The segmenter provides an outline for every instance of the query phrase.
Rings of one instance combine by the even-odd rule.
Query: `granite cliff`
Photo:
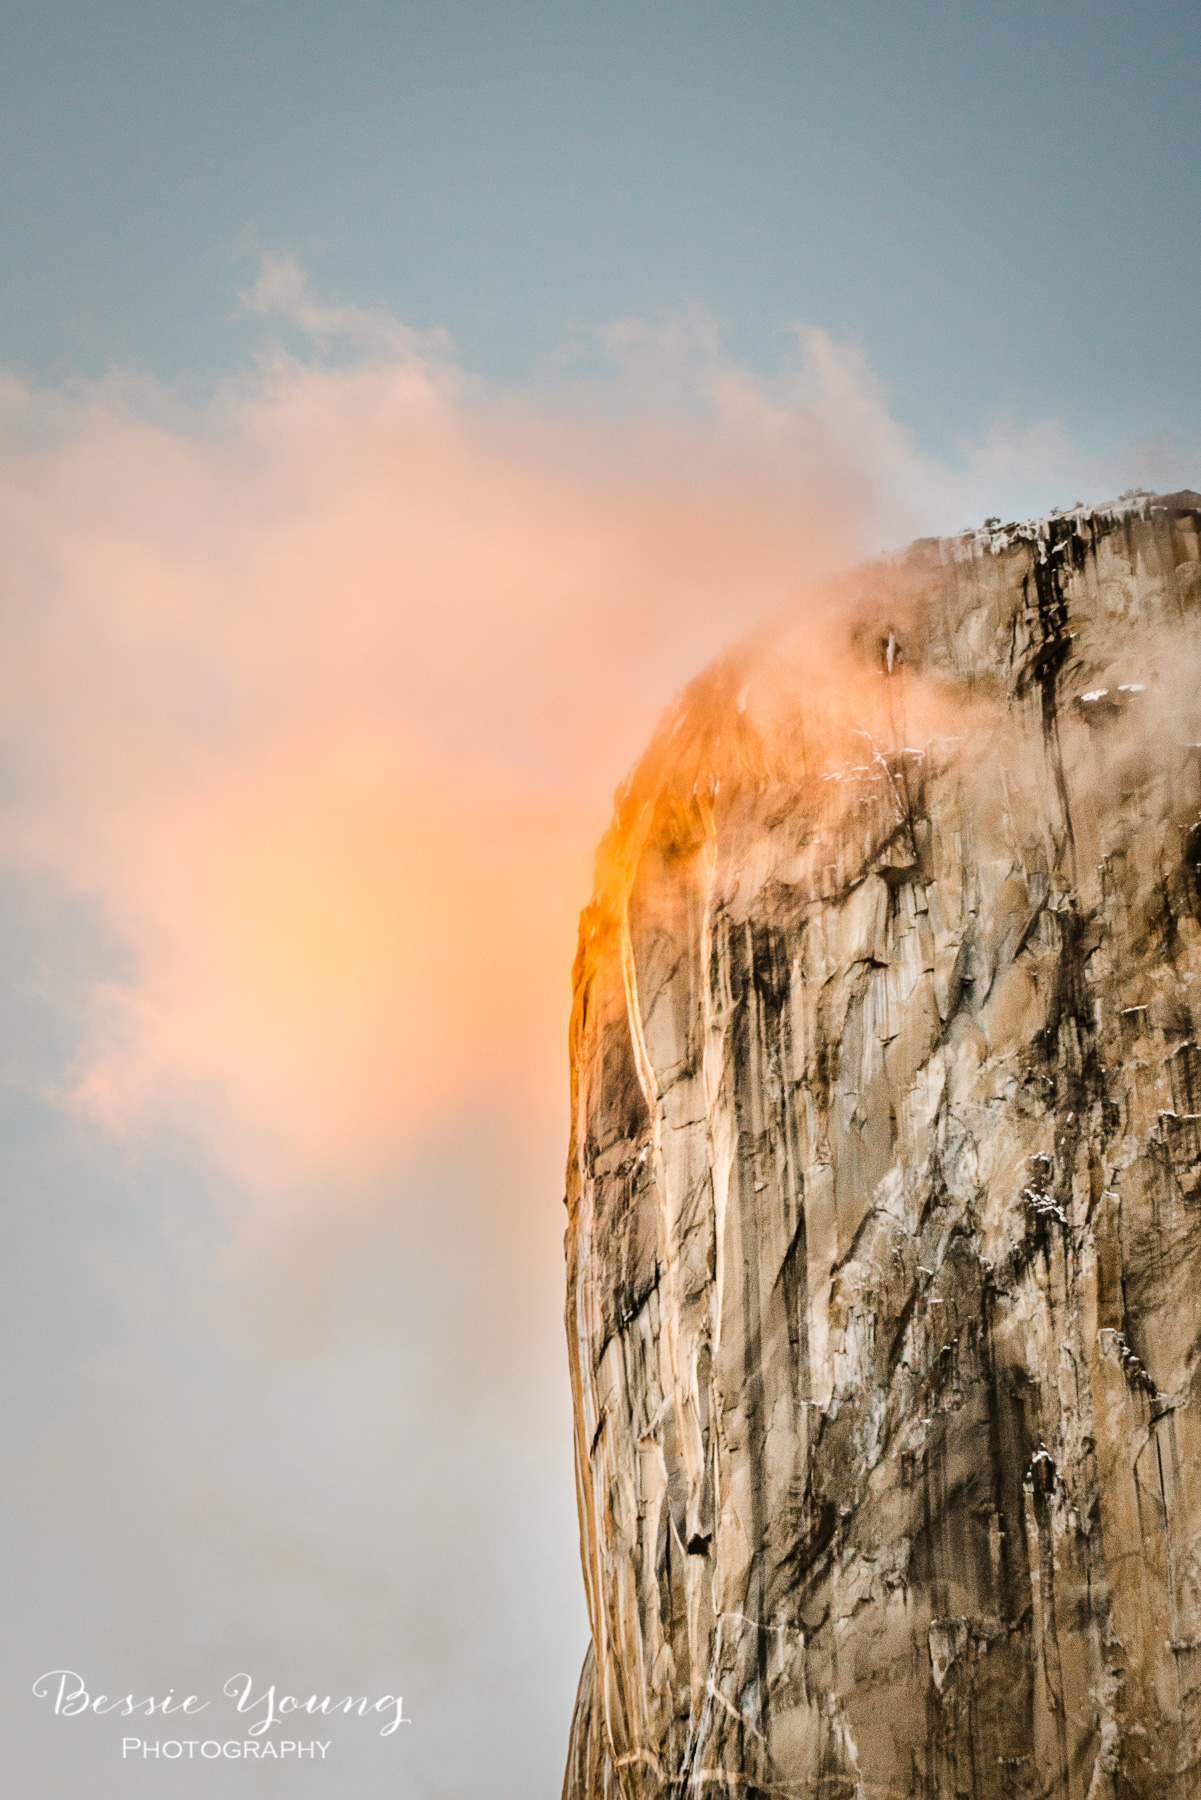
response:
[[[570,1735],[565,1800],[728,1794],[860,1800],[909,1795],[1134,1800],[1201,1794],[1201,1103],[1201,495],[1186,491],[926,543],[860,571],[707,670],[676,702],[622,793],[581,928],[572,1023],[573,1127],[568,1176],[567,1299],[582,1547],[592,1633]]]

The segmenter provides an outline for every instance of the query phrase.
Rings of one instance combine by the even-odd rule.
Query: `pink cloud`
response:
[[[7,856],[93,902],[128,953],[124,973],[97,970],[88,1027],[68,1083],[75,1102],[120,1131],[166,1110],[193,1123],[240,1173],[374,1166],[482,1092],[518,1108],[561,1092],[573,932],[612,790],[674,690],[726,641],[797,594],[809,578],[907,532],[920,517],[927,472],[858,365],[821,337],[792,401],[764,395],[690,327],[673,398],[638,404],[647,358],[669,366],[679,347],[622,326],[619,350],[639,363],[614,402],[483,395],[426,342],[356,308],[321,308],[292,264],[266,269],[253,304],[289,310],[318,337],[352,336],[374,359],[345,370],[275,358],[188,417],[156,394],[106,386],[64,397],[8,386],[0,487],[6,550],[7,658],[0,689],[17,775],[0,821]]]

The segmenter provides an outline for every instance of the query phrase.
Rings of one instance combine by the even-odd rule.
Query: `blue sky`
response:
[[[131,363],[170,380],[208,380],[243,363],[253,339],[233,300],[258,246],[297,253],[325,292],[451,332],[464,365],[494,383],[528,383],[565,355],[587,355],[590,331],[617,316],[657,319],[696,306],[718,319],[731,355],[765,373],[781,362],[784,328],[799,319],[857,343],[920,442],[942,453],[993,424],[1053,416],[1086,444],[1138,441],[1194,430],[1196,300],[1201,254],[1197,77],[1201,19],[1187,4],[806,4],[801,0],[608,0],[597,3],[420,4],[27,4],[12,0],[0,29],[1,359],[51,380]]]
[[[54,1720],[29,1685],[63,1664],[110,1692],[219,1685],[242,1667],[309,1690],[404,1687],[415,1723],[394,1741],[340,1729],[336,1760],[303,1785],[328,1800],[529,1800],[558,1792],[585,1633],[561,1311],[568,981],[577,912],[614,789],[674,691],[725,644],[823,570],[920,534],[1145,486],[1201,485],[1197,363],[1201,14],[1185,4],[782,4],[777,0],[497,0],[497,4],[7,3],[0,18],[0,739],[0,1127],[6,1627],[0,1705],[20,1791],[58,1800],[164,1793],[160,1773],[123,1766],[111,1720]],[[233,1793],[235,1776],[178,1765],[171,1790]],[[276,1793],[275,1770],[238,1769],[237,1794]]]

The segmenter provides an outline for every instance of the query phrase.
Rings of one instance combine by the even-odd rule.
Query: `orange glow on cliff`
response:
[[[815,412],[755,409],[737,383],[699,420],[574,418],[466,403],[453,375],[413,358],[347,372],[280,363],[190,423],[152,424],[144,401],[98,391],[70,404],[10,390],[11,439],[0,460],[0,507],[14,568],[1,692],[21,775],[1,818],[9,858],[92,904],[123,955],[94,987],[71,1085],[76,1103],[119,1131],[166,1114],[201,1132],[222,1159],[256,1181],[378,1165],[482,1095],[504,1109],[565,1104],[565,1037],[575,925],[615,782],[643,746],[671,692],[756,618],[789,602],[806,579],[862,552],[855,531],[875,518],[862,461]]]

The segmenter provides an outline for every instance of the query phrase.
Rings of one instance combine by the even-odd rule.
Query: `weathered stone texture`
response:
[[[572,1730],[567,1800],[687,1795],[1144,1799],[1201,1794],[1201,1402],[1196,1393],[1201,1299],[1201,496],[1183,493],[920,546],[845,583],[828,608],[729,655],[681,697],[622,795],[576,958],[567,1265],[582,1543],[592,1634]]]

